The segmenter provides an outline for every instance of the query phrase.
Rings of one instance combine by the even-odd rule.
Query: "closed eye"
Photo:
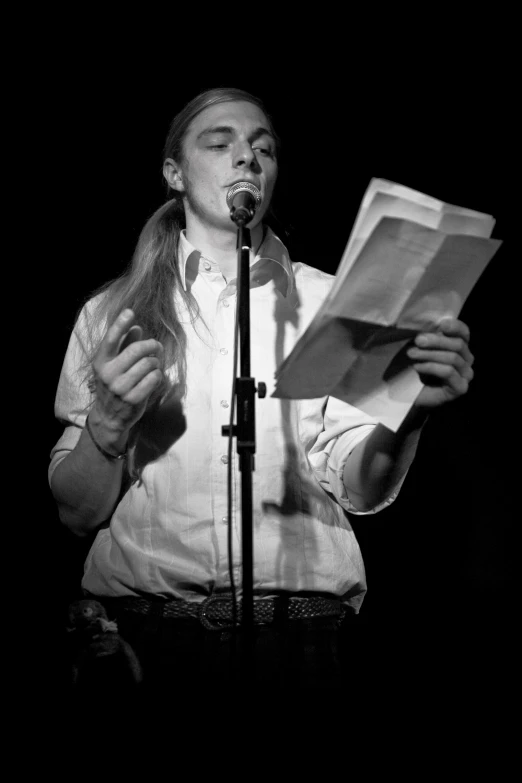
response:
[[[267,155],[272,156],[273,154],[272,150],[270,148],[258,147],[253,147],[253,150],[261,152],[263,155]]]
[[[261,147],[252,147],[253,151],[261,154],[268,157],[274,157],[274,152],[271,148]],[[229,144],[222,143],[218,144],[208,145],[208,149],[215,150],[223,150],[228,148]]]

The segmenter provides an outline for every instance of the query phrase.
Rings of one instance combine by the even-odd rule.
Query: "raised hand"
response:
[[[161,370],[163,349],[161,343],[153,339],[142,340],[142,328],[134,323],[135,316],[132,310],[127,309],[120,313],[105,335],[93,363],[96,385],[96,401],[94,407],[103,425],[116,435],[127,434],[130,429],[143,414],[150,396],[161,383],[163,375]]]

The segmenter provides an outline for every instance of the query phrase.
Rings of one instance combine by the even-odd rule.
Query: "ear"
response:
[[[168,158],[164,161],[163,168],[163,175],[171,188],[181,193],[184,192],[183,177],[182,171],[180,165],[176,163],[172,158]]]

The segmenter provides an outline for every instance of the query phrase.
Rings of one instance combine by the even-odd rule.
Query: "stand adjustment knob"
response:
[[[261,399],[265,397],[266,395],[266,384],[263,382],[259,382],[257,388],[257,393],[259,398]]]

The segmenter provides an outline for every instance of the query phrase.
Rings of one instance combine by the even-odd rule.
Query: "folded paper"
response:
[[[347,402],[372,416],[393,431],[397,430],[423,387],[418,375],[411,367],[405,353],[406,347],[420,330],[435,330],[445,317],[457,317],[476,282],[502,243],[490,237],[495,223],[493,216],[448,204],[398,184],[373,178],[365,194],[329,295],[304,333],[277,371],[274,397],[304,399],[330,395]]]

